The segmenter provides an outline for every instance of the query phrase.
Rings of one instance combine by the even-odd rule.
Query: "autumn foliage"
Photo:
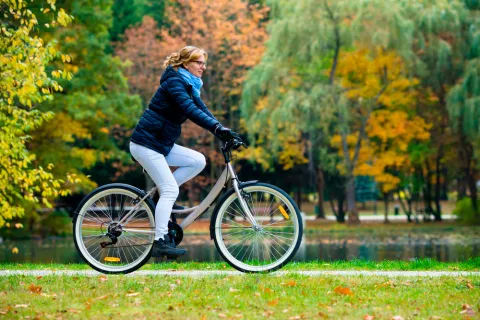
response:
[[[133,91],[141,95],[144,105],[148,104],[159,84],[160,77],[164,69],[163,62],[167,56],[187,45],[194,45],[204,48],[209,54],[207,71],[203,77],[204,86],[202,90],[202,98],[208,107],[225,126],[230,126],[235,129],[239,127],[237,105],[247,71],[259,61],[263,53],[266,33],[264,20],[269,8],[249,4],[243,0],[219,1],[181,0],[166,9],[170,27],[159,29],[156,20],[146,15],[140,25],[126,30],[124,43],[117,43],[116,53],[123,60],[128,61],[127,75]],[[222,163],[222,157],[215,147],[214,137],[191,122],[187,122],[183,128],[181,143],[203,153],[210,161],[210,178],[215,175],[216,166]],[[203,187],[211,181],[209,177],[196,177],[194,183]]]

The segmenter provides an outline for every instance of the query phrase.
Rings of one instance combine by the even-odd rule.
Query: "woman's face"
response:
[[[184,65],[187,70],[194,75],[198,77],[202,77],[203,73],[204,72],[206,68],[206,63],[205,58],[203,55],[193,60]]]

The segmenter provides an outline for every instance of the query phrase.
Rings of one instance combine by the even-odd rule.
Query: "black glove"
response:
[[[224,127],[220,124],[217,124],[217,125],[214,131],[214,135],[218,138],[223,142],[226,142],[234,138],[234,134],[231,130],[231,129]]]

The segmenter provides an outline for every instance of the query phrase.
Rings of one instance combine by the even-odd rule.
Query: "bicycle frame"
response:
[[[189,213],[189,215],[182,221],[180,225],[182,229],[185,229],[193,223],[197,218],[208,210],[220,194],[229,180],[229,176],[233,183],[234,189],[238,197],[240,204],[246,215],[247,220],[249,220],[252,225],[256,227],[257,223],[254,218],[247,204],[242,196],[237,176],[230,162],[227,160],[226,167],[208,195],[198,206],[181,210],[172,210],[173,213]],[[157,187],[154,187],[118,222],[121,225],[127,224],[134,215],[142,202],[157,191]],[[123,228],[123,230],[131,233],[154,234],[155,230],[143,230],[132,228]]]

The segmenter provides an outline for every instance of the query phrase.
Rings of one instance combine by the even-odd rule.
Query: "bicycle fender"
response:
[[[129,190],[136,192],[142,196],[142,197],[146,195],[145,191],[131,185],[119,183],[114,183],[110,184],[107,184],[99,187],[95,189],[86,195],[79,204],[75,210],[73,215],[72,218],[72,223],[73,223],[81,208],[90,197],[97,193],[109,188],[121,188]],[[144,201],[153,201],[149,198]],[[153,208],[155,208],[155,205],[153,205]]]
[[[221,204],[222,204],[227,197],[234,192],[235,192],[234,188],[230,188],[228,191],[223,194],[217,203],[216,207],[215,208],[211,217],[209,230],[210,228],[210,236],[211,240],[213,240],[214,234],[214,222]],[[239,185],[240,190],[244,187],[254,184],[258,182],[258,180],[249,180],[251,181],[241,182]]]

